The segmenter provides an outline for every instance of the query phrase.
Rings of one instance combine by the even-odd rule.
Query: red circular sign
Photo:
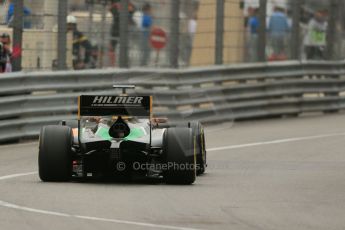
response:
[[[163,49],[166,45],[167,41],[167,37],[166,33],[163,29],[159,28],[153,28],[150,35],[150,42],[153,48],[158,49]]]

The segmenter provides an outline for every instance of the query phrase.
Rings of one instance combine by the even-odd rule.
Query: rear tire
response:
[[[167,170],[165,170],[163,175],[166,183],[171,184],[193,184],[196,178],[196,163],[195,140],[192,133],[192,130],[188,128],[167,128],[164,134],[163,141],[163,151],[165,163],[167,164]]]
[[[196,147],[197,167],[197,175],[201,175],[204,174],[207,166],[206,159],[206,149],[205,142],[204,129],[200,122],[191,122],[190,121],[189,126],[192,130],[193,134],[196,138]]]
[[[72,155],[71,151],[72,141],[72,132],[70,127],[64,126],[46,126],[41,129],[39,145],[39,154],[38,158],[39,170],[39,176],[42,181],[68,181],[71,179],[72,171]]]

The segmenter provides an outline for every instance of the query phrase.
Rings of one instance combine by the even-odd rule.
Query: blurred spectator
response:
[[[150,45],[149,39],[150,37],[151,28],[153,24],[152,9],[150,4],[149,3],[145,3],[143,7],[142,27],[141,47],[142,48],[141,65],[142,66],[147,66],[150,59],[151,50]]]
[[[0,37],[0,73],[6,72],[10,72],[12,71],[11,60],[11,47],[10,49],[11,42],[10,35],[7,33],[3,33]]]
[[[248,20],[249,36],[249,61],[251,62],[255,62],[258,60],[257,57],[258,37],[259,21],[259,19],[258,15],[259,9],[258,8],[253,8],[250,12],[250,16]]]
[[[141,44],[141,37],[142,25],[143,13],[141,10],[137,10],[133,15],[134,26],[132,27],[131,34],[130,33],[132,43],[131,45],[131,49],[136,51],[140,50]],[[139,55],[139,62],[141,57]],[[133,47],[132,45],[133,43]]]
[[[0,42],[0,73],[4,73],[6,68],[7,59],[5,54],[5,50],[4,46],[2,42]]]
[[[197,17],[196,15],[189,19],[188,24],[188,37],[187,48],[187,54],[186,63],[188,67],[190,64],[191,56],[193,48],[194,39],[197,28]]]
[[[111,34],[110,49],[109,54],[112,67],[113,66],[115,66],[116,60],[116,52],[117,44],[119,43],[120,31],[120,18],[121,4],[121,0],[112,0],[111,2],[110,11],[112,15],[113,19],[113,20],[111,28]],[[133,16],[136,10],[135,6],[130,2],[129,3],[128,9],[129,13],[129,25],[134,25],[135,21],[133,20]]]
[[[326,13],[323,11],[317,11],[312,19],[309,21],[308,26],[307,33],[304,42],[307,59],[316,60],[321,60],[325,59],[326,38],[326,34],[328,25],[326,18]]]
[[[73,33],[73,68],[76,69],[94,68],[94,62],[93,64],[91,58],[92,50],[92,46],[88,39],[82,32],[78,31],[77,24],[77,19],[73,16],[69,15],[67,18],[67,23],[68,31],[72,31]]]
[[[0,0],[0,24],[5,24],[3,25],[7,24],[7,18],[8,4],[7,0]]]
[[[137,28],[141,29],[142,27],[142,21],[143,15],[142,11],[136,11],[133,16],[133,19]]]
[[[14,2],[13,4],[12,0],[9,0],[9,3],[7,15],[6,22],[9,27],[13,27],[14,11]],[[31,14],[31,10],[27,7],[25,5],[23,9],[24,17],[23,27],[27,29],[27,28],[31,28],[31,23],[29,19],[28,18]]]
[[[289,30],[290,30],[289,25],[288,19],[285,13],[285,9],[281,7],[277,6],[276,6],[269,20],[268,30],[270,38],[272,43],[273,53],[271,57],[268,58],[271,60],[282,60],[286,59],[285,47],[286,39],[287,39]]]

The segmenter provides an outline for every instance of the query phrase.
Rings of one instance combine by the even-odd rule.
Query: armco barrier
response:
[[[6,74],[0,76],[0,142],[38,136],[41,125],[56,124],[59,120],[75,118],[77,109],[77,96],[81,94],[115,94],[112,84],[134,84],[138,87],[131,94],[154,95],[154,115],[159,116],[165,116],[176,122],[187,120],[200,120],[204,122],[218,122],[236,119],[255,118],[290,115],[296,115],[307,112],[338,111],[345,108],[345,62],[302,62],[292,61],[269,64],[242,64],[234,66],[226,66],[177,70],[165,69],[134,69],[126,70],[122,69],[54,72],[39,72]]]

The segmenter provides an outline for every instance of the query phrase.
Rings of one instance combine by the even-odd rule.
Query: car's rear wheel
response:
[[[164,173],[164,178],[167,184],[191,184],[195,182],[196,176],[196,164],[195,139],[190,128],[169,128],[164,132],[163,143],[163,147],[164,161],[167,167]]]
[[[39,145],[39,154],[38,158],[39,170],[39,176],[42,181],[67,181],[71,179],[72,171],[72,155],[71,151],[72,141],[72,132],[70,127],[64,126],[46,126],[41,129]]]
[[[197,167],[197,175],[199,175],[204,174],[207,166],[206,161],[206,147],[205,142],[204,129],[200,122],[191,122],[190,121],[189,126],[192,130],[193,134],[196,138],[196,147]]]

